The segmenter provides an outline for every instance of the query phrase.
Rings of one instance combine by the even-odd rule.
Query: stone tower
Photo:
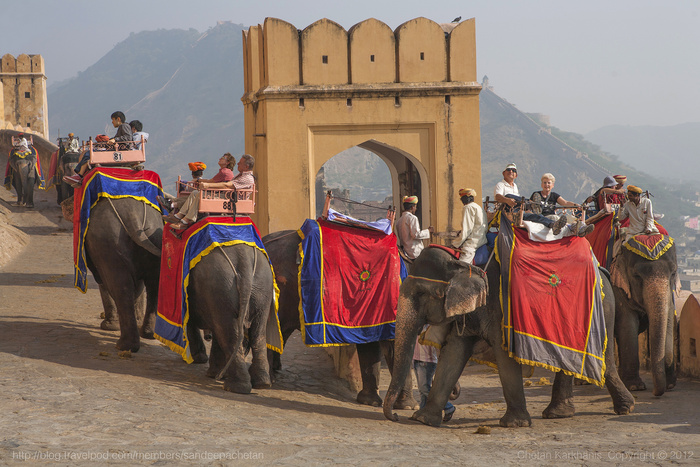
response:
[[[480,85],[476,80],[475,20],[471,19],[456,25],[441,25],[425,18],[416,18],[401,25],[394,31],[377,19],[368,19],[346,30],[333,21],[322,19],[302,30],[279,19],[267,18],[263,25],[253,26],[243,33],[245,85],[245,151],[255,156],[258,179],[258,206],[255,221],[262,234],[277,230],[298,228],[306,218],[314,217],[317,194],[315,188],[316,175],[326,161],[346,149],[356,146],[372,151],[386,162],[392,176],[393,205],[400,206],[403,195],[418,195],[421,201],[418,215],[424,228],[431,224],[438,231],[459,230],[461,206],[457,192],[461,188],[481,189],[479,106]]]
[[[0,107],[3,111],[0,115],[0,129],[10,129],[34,133],[46,139],[49,139],[46,81],[44,62],[41,55],[31,55],[21,54],[15,59],[11,54],[5,54],[0,61]]]

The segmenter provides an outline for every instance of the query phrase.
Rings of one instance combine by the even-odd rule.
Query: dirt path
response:
[[[526,390],[533,427],[507,430],[497,426],[505,407],[497,375],[485,366],[469,366],[461,379],[462,391],[453,420],[439,430],[408,421],[411,411],[401,411],[399,424],[385,420],[380,409],[359,406],[345,383],[332,376],[332,364],[322,350],[304,348],[297,332],[284,353],[284,369],[273,389],[246,396],[226,393],[219,383],[205,377],[203,365],[186,365],[180,357],[155,341],[147,341],[132,359],[120,359],[115,348],[116,334],[99,330],[100,299],[92,277],[87,295],[73,288],[72,234],[55,203],[55,193],[38,194],[37,210],[30,211],[10,206],[12,193],[2,190],[0,204],[10,209],[12,223],[31,236],[29,246],[0,270],[0,457],[0,464],[86,465],[91,464],[200,465],[263,464],[293,465],[306,464],[407,464],[526,465],[671,464],[698,465],[700,461],[700,382],[681,379],[676,389],[657,399],[648,391],[639,393],[634,415],[615,416],[608,393],[592,386],[576,387],[578,414],[571,420],[543,420],[540,415],[548,402],[551,386],[537,384],[542,376],[552,379],[551,373],[537,370]],[[490,426],[491,434],[474,434],[480,424]],[[388,387],[388,372],[382,371],[382,389]]]

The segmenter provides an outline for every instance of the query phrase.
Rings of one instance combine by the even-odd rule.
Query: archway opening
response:
[[[316,218],[322,214],[327,191],[331,192],[334,198],[331,203],[331,207],[337,211],[360,220],[373,221],[386,216],[386,210],[394,205],[391,173],[388,166],[381,158],[371,151],[355,146],[337,154],[327,161],[317,173],[315,182],[316,200]],[[343,200],[352,200],[353,202]]]
[[[426,175],[424,170],[415,165],[410,156],[397,149],[374,140],[368,140],[358,145],[342,151],[325,162],[316,175],[315,186],[315,208],[317,217],[321,215],[327,192],[331,191],[334,197],[331,207],[337,211],[361,220],[372,221],[385,217],[387,209],[395,208],[397,217],[401,215],[401,198],[407,195],[417,195],[426,201],[419,204],[417,216],[423,220],[423,204],[428,207],[426,194],[422,190],[422,181]],[[343,199],[351,200],[360,204],[343,201]]]

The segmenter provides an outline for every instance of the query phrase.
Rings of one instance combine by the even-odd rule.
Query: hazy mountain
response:
[[[75,78],[53,85],[48,92],[51,129],[65,135],[71,130],[84,139],[100,133],[114,134],[114,128],[105,127],[113,110],[124,110],[128,120],[140,119],[150,136],[147,152],[147,166],[159,173],[168,190],[178,174],[188,175],[187,162],[201,160],[211,166],[204,176],[212,176],[217,170],[215,162],[225,151],[239,155],[244,149],[243,107],[240,100],[243,92],[243,74],[241,32],[244,26],[229,23],[220,23],[202,34],[194,30],[160,30],[132,34],[96,63]],[[697,142],[688,135],[698,134],[700,124],[680,125],[676,127],[637,129],[618,127],[598,130],[590,135],[600,145],[604,135],[625,135],[609,141],[633,141],[640,145],[629,151],[640,157],[640,164],[633,168],[609,152],[622,155],[623,150],[602,149],[579,134],[564,132],[520,111],[486,86],[480,95],[483,194],[490,197],[505,165],[515,161],[519,170],[518,184],[522,194],[527,195],[540,188],[540,176],[549,171],[557,177],[555,191],[568,200],[580,202],[602,185],[604,176],[619,173],[627,174],[630,182],[652,191],[656,211],[666,214],[664,225],[681,228],[680,215],[698,215],[700,211],[690,200],[696,199],[697,185],[665,183],[642,172],[641,155],[649,153],[652,164],[647,172],[655,175],[678,173],[693,173],[694,162],[691,157],[697,150]],[[390,174],[379,159],[358,148],[352,148],[324,167],[327,187],[343,182],[356,200],[382,200],[389,191]]]
[[[603,127],[585,135],[586,139],[601,146],[605,151],[618,155],[620,159],[629,164],[633,164],[642,171],[655,176],[676,180],[696,180],[695,174],[700,171],[700,123],[686,123],[678,125],[665,127],[647,126],[625,126],[619,125]]]
[[[109,117],[114,110],[123,110],[128,120],[140,119],[151,138],[147,147],[147,166],[159,173],[166,187],[180,174],[188,174],[187,162],[200,160],[212,165],[224,152],[241,153],[244,146],[242,105],[240,99],[243,93],[241,26],[230,23],[221,23],[202,34],[194,30],[160,30],[133,34],[79,76],[51,89],[49,93],[50,127],[54,132],[60,128],[62,136],[71,131],[83,139],[102,133],[113,135]]]

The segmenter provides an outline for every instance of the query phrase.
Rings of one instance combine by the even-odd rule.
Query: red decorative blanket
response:
[[[498,241],[498,257],[501,264],[501,300],[504,311],[503,315],[504,348],[519,362],[539,366],[579,377],[600,386],[604,383],[605,362],[604,358],[607,341],[602,302],[602,284],[597,262],[588,243],[582,238],[572,236],[549,242],[538,242],[529,240],[527,231],[512,227],[510,223],[502,220]]]

